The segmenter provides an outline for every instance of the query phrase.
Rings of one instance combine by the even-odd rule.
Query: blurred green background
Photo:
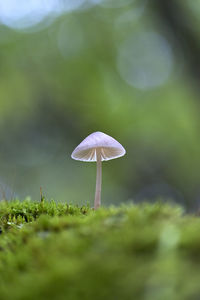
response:
[[[200,103],[199,99],[200,85],[200,0],[173,1],[145,0],[20,0],[0,0],[0,167],[1,198],[24,197],[28,195],[35,200],[39,199],[40,185],[47,198],[80,204],[93,203],[95,186],[96,167],[95,163],[85,163],[72,160],[70,156],[73,150],[86,136],[95,131],[102,131],[116,138],[127,149],[127,155],[119,159],[103,163],[103,182],[102,205],[117,204],[128,201],[153,201],[160,197],[173,199],[190,210],[199,208],[200,197],[200,137]]]

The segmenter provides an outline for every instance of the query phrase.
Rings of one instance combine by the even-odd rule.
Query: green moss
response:
[[[199,299],[200,291],[200,218],[195,216],[184,215],[181,207],[160,203],[104,208],[94,211],[88,207],[79,207],[71,205],[44,201],[40,203],[24,200],[26,201],[0,202],[0,225],[2,231],[0,235],[0,300],[57,299],[143,299],[147,300],[168,299]]]

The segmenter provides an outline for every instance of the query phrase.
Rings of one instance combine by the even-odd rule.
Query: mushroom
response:
[[[96,161],[97,163],[96,188],[94,206],[95,211],[101,204],[101,193],[102,171],[102,161],[105,161],[117,158],[123,156],[126,152],[123,146],[117,141],[113,138],[106,134],[101,132],[94,132],[88,136],[76,147],[71,156],[73,159],[88,162],[92,162]]]

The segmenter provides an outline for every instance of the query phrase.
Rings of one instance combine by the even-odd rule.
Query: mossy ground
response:
[[[0,300],[60,299],[136,299],[155,300],[176,299],[200,299],[200,220],[198,216],[184,215],[181,207],[160,203],[104,208],[94,211],[88,207],[78,207],[70,205],[52,202],[44,202],[38,203],[27,200],[22,202],[18,201],[0,203],[1,232],[0,237]]]

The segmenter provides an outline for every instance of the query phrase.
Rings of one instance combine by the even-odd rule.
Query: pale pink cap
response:
[[[101,151],[101,160],[105,161],[117,158],[125,155],[126,151],[122,145],[117,141],[113,138],[106,134],[101,132],[94,132],[84,139],[75,149],[72,153],[71,157],[76,160],[91,162],[96,161],[96,149],[100,149]]]

